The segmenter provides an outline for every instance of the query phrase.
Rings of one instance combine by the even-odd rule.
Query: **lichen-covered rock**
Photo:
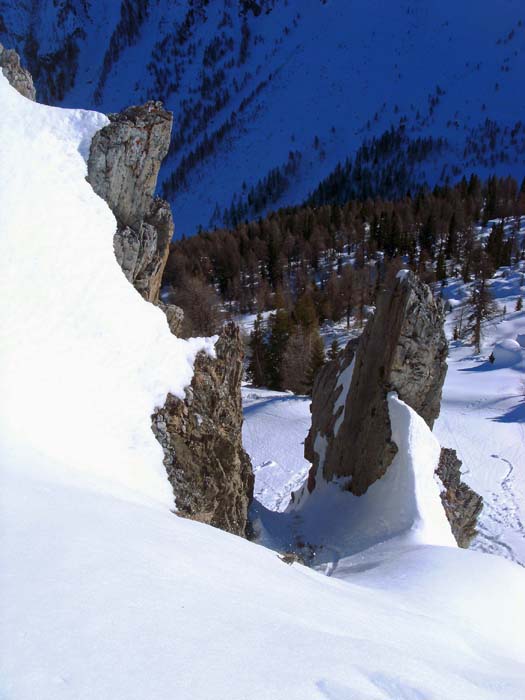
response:
[[[36,93],[31,74],[26,69],[21,66],[19,55],[13,49],[7,49],[0,43],[0,66],[3,74],[12,86],[21,94],[31,100],[35,101],[36,97]]]
[[[483,507],[483,498],[461,480],[461,463],[454,449],[442,448],[439,463],[436,472],[444,487],[441,493],[442,503],[453,534],[459,547],[468,548],[472,540],[477,533],[477,521]]]
[[[151,205],[161,163],[168,152],[173,119],[173,114],[163,108],[162,103],[150,101],[141,106],[133,106],[120,113],[108,115],[111,123],[96,133],[92,141],[88,164],[88,180],[97,194],[106,201],[115,215],[120,226],[128,226],[135,229],[140,225]]]
[[[149,210],[144,219],[136,229],[129,226],[117,229],[114,238],[114,247],[115,255],[126,277],[146,300],[154,303],[158,302],[163,272],[169,252],[169,245],[174,231],[171,209],[166,201],[156,198],[152,202]]]
[[[212,525],[238,535],[245,536],[248,524],[247,515],[253,492],[253,475],[250,460],[242,446],[242,426],[243,418],[240,388],[243,370],[243,346],[238,327],[232,323],[225,326],[216,344],[216,360],[201,353],[196,360],[194,377],[183,401],[169,395],[166,405],[152,416],[153,430],[164,450],[164,462],[174,493],[178,513]]]
[[[312,428],[306,442],[306,456],[313,462],[315,474],[321,468],[324,479],[345,478],[347,486],[354,494],[361,495],[387,470],[397,450],[391,438],[390,420],[386,396],[389,391],[394,391],[432,426],[439,413],[442,387],[446,372],[447,343],[443,328],[443,311],[441,302],[435,301],[429,288],[411,274],[397,276],[392,287],[379,293],[375,315],[368,321],[353,357],[354,344],[339,358],[323,370],[314,386],[312,404]]]
[[[110,123],[96,134],[92,140],[88,162],[88,180],[94,189],[109,205],[117,220],[117,229],[114,239],[115,255],[127,278],[145,299],[154,303],[158,301],[162,276],[174,230],[170,207],[167,202],[153,196],[161,163],[168,151],[172,124],[172,114],[164,109],[160,102],[149,102],[142,106],[129,108],[121,113],[109,115]]]
[[[167,318],[168,324],[173,335],[180,336],[184,320],[184,312],[180,307],[174,304],[159,302],[157,305],[165,314]]]

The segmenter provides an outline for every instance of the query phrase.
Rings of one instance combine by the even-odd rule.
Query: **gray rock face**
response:
[[[442,448],[438,467],[436,472],[444,487],[441,496],[442,503],[453,534],[459,547],[468,548],[472,540],[477,533],[477,519],[483,507],[483,498],[461,480],[461,463],[454,449]]]
[[[184,318],[184,313],[182,309],[174,304],[164,303],[159,301],[157,305],[165,314],[167,318],[169,327],[173,335],[179,336],[182,329]]]
[[[216,345],[216,360],[201,353],[196,360],[194,376],[184,402],[169,395],[166,405],[152,416],[153,430],[164,450],[164,461],[175,496],[178,514],[207,523],[238,535],[245,536],[248,522],[247,515],[253,492],[253,475],[250,460],[242,446],[242,407],[240,390],[243,368],[243,346],[238,327],[231,323],[224,328]]]
[[[111,123],[96,133],[92,141],[88,163],[88,180],[97,194],[107,202],[116,217],[118,226],[114,239],[115,255],[127,278],[146,300],[156,303],[158,299],[162,275],[169,251],[169,246],[173,233],[173,222],[169,205],[153,196],[161,163],[168,151],[172,125],[172,114],[163,109],[161,102],[149,102],[142,106],[132,107],[118,114],[108,115]]]
[[[131,107],[120,113],[109,115],[110,124],[99,131],[94,137],[92,141],[88,165],[88,179],[93,188],[109,205],[121,226],[137,228],[150,208],[161,163],[168,151],[170,140],[173,118],[172,114],[163,108],[162,103],[150,101],[144,105]]]
[[[142,221],[136,229],[129,226],[118,227],[114,237],[114,247],[115,255],[126,277],[135,287],[144,298],[151,302],[156,303],[159,297],[162,276],[169,252],[169,246],[173,233],[174,228],[170,207],[166,201],[156,198],[152,202],[149,210]]]
[[[348,479],[348,488],[356,495],[361,495],[387,470],[397,450],[391,438],[390,422],[386,395],[392,390],[423,417],[431,428],[439,413],[442,387],[446,372],[447,344],[443,329],[443,312],[441,303],[434,301],[429,287],[409,274],[395,280],[393,287],[382,291],[378,299],[376,312],[367,325],[356,348],[353,342],[338,359],[327,365],[319,375],[314,387],[312,405],[312,427],[305,444],[305,455],[314,465],[314,474],[320,467],[325,480],[341,477]],[[352,361],[354,365],[350,380],[350,368],[344,373]]]
[[[21,94],[31,100],[35,101],[36,97],[36,93],[31,74],[21,66],[18,54],[13,50],[6,49],[0,43],[0,67],[4,75],[12,86]]]

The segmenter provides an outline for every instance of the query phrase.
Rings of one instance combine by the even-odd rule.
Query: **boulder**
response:
[[[31,74],[26,69],[21,66],[19,56],[14,50],[5,48],[0,43],[0,66],[3,74],[12,86],[21,94],[31,100],[35,101],[36,97],[36,93]]]
[[[165,406],[152,416],[153,430],[164,450],[164,463],[174,492],[177,513],[209,524],[237,535],[246,536],[248,526],[248,508],[252,498],[254,480],[250,460],[242,445],[242,429],[243,415],[240,389],[243,371],[243,344],[238,327],[232,323],[225,326],[216,344],[216,360],[202,353],[196,359],[194,377],[183,402],[169,395]]]

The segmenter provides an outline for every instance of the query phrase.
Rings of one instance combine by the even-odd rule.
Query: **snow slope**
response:
[[[43,108],[18,96],[0,75],[3,117],[0,123],[0,234],[2,275],[0,562],[0,696],[9,700],[103,700],[107,698],[201,700],[276,700],[424,698],[431,700],[521,700],[524,692],[525,571],[503,559],[443,546],[447,540],[424,537],[392,548],[382,560],[346,572],[343,581],[298,565],[286,566],[273,552],[210,527],[172,515],[167,481],[162,475],[161,451],[151,436],[150,413],[169,390],[179,393],[191,377],[193,357],[198,347],[210,348],[210,342],[173,339],[162,314],[143,300],[126,281],[112,255],[113,218],[85,181],[82,155],[92,134],[105,121],[100,115]],[[428,449],[430,433],[412,435],[403,428],[405,408],[399,403],[401,439]],[[407,474],[431,474],[433,463],[407,463]],[[31,297],[20,288],[27,278],[33,281]],[[420,498],[415,483],[411,512]],[[424,502],[437,496],[424,487]],[[434,515],[417,508],[424,521]],[[499,599],[493,594],[499,585],[505,594]]]
[[[464,480],[485,498],[480,520],[480,533],[471,546],[475,549],[498,554],[525,566],[525,350],[516,350],[517,339],[525,337],[525,312],[513,311],[519,296],[525,297],[525,265],[522,261],[513,268],[501,268],[490,282],[491,291],[501,310],[507,310],[484,324],[482,355],[476,355],[468,340],[453,341],[453,330],[464,309],[472,284],[464,284],[461,278],[449,278],[442,292],[451,309],[445,326],[449,344],[448,370],[444,385],[440,415],[433,430],[441,445],[455,449],[463,464]],[[300,476],[307,473],[309,465],[304,458],[304,441],[310,426],[309,401],[302,397],[245,387],[243,398],[245,409],[244,442],[255,468],[255,494],[259,502],[268,510],[284,510]],[[356,331],[343,329],[344,324],[325,324],[321,330],[327,350],[333,337],[337,337],[341,348]],[[511,341],[515,345],[510,362],[501,360],[496,346]],[[495,347],[497,359],[493,365],[487,360]],[[490,221],[486,229],[477,231],[479,236],[487,236],[491,226]],[[288,415],[292,418],[293,431],[286,429]],[[525,237],[525,221],[518,236]],[[508,221],[509,231],[515,222]]]
[[[474,354],[472,346],[451,340],[454,325],[461,314],[463,306],[455,304],[446,326],[450,341],[450,351],[441,412],[434,429],[441,444],[455,448],[463,464],[466,482],[484,496],[485,504],[481,519],[481,531],[473,546],[482,550],[497,553],[525,565],[525,400],[523,385],[525,378],[525,351],[515,353],[517,361],[489,363],[488,357],[497,345],[516,338],[525,332],[525,312],[513,311],[519,294],[525,295],[523,280],[525,265],[522,261],[515,269],[501,268],[489,286],[501,310],[507,309],[505,316],[500,315],[485,324],[481,356]],[[453,298],[460,302],[465,299],[469,287],[452,278],[444,291],[446,298]]]
[[[107,123],[105,116],[96,113],[43,107],[21,97],[0,75],[0,99],[3,107],[0,149],[0,226],[2,247],[0,285],[2,309],[0,437],[3,445],[15,454],[21,444],[57,463],[86,473],[89,480],[109,480],[145,495],[170,504],[171,494],[165,478],[161,449],[151,432],[148,418],[156,406],[162,405],[168,391],[180,396],[191,379],[193,359],[198,349],[211,345],[208,341],[185,342],[171,336],[163,312],[144,302],[124,277],[113,255],[114,216],[85,180],[87,172],[84,158],[93,133]],[[31,293],[23,289],[30,280]]]
[[[68,107],[99,107],[107,113],[150,98],[163,99],[175,115],[174,144],[180,127],[181,133],[171,158],[163,166],[162,177],[167,179],[186,160],[186,182],[172,194],[177,235],[194,233],[200,223],[207,227],[217,204],[222,209],[275,168],[286,164],[290,151],[301,153],[300,167],[289,179],[289,186],[270,206],[300,203],[337,164],[356,151],[364,139],[379,135],[403,121],[411,138],[444,136],[449,144],[443,153],[424,161],[420,175],[432,183],[473,170],[483,177],[492,172],[523,178],[524,124],[511,134],[513,127],[523,119],[523,74],[525,70],[525,17],[522,0],[463,2],[448,0],[385,2],[381,0],[303,0],[299,3],[259,0],[263,13],[241,12],[239,1],[227,0],[194,1],[144,0],[136,3],[70,0],[47,0],[37,3],[0,0],[0,41],[19,50],[35,72],[41,96]],[[245,54],[241,59],[243,26],[249,31]],[[145,11],[135,18],[125,8],[140,5]],[[480,153],[463,154],[465,147],[475,145]]]

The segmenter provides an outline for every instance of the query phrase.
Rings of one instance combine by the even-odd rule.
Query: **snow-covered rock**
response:
[[[312,427],[305,443],[305,455],[313,464],[312,477],[331,479],[340,477],[350,479],[348,488],[359,496],[385,472],[396,452],[390,433],[390,423],[386,397],[388,390],[394,390],[432,426],[439,413],[442,386],[446,372],[447,341],[443,329],[443,306],[434,299],[429,288],[406,270],[387,288],[379,295],[375,314],[368,322],[358,344],[351,340],[344,352],[320,371],[313,388],[312,407]],[[325,438],[327,444],[324,461],[320,457],[315,447],[318,436]]]
[[[523,357],[523,352],[522,347],[518,341],[510,338],[504,339],[496,343],[492,351],[494,358],[494,366],[504,367],[513,365],[521,361]]]

